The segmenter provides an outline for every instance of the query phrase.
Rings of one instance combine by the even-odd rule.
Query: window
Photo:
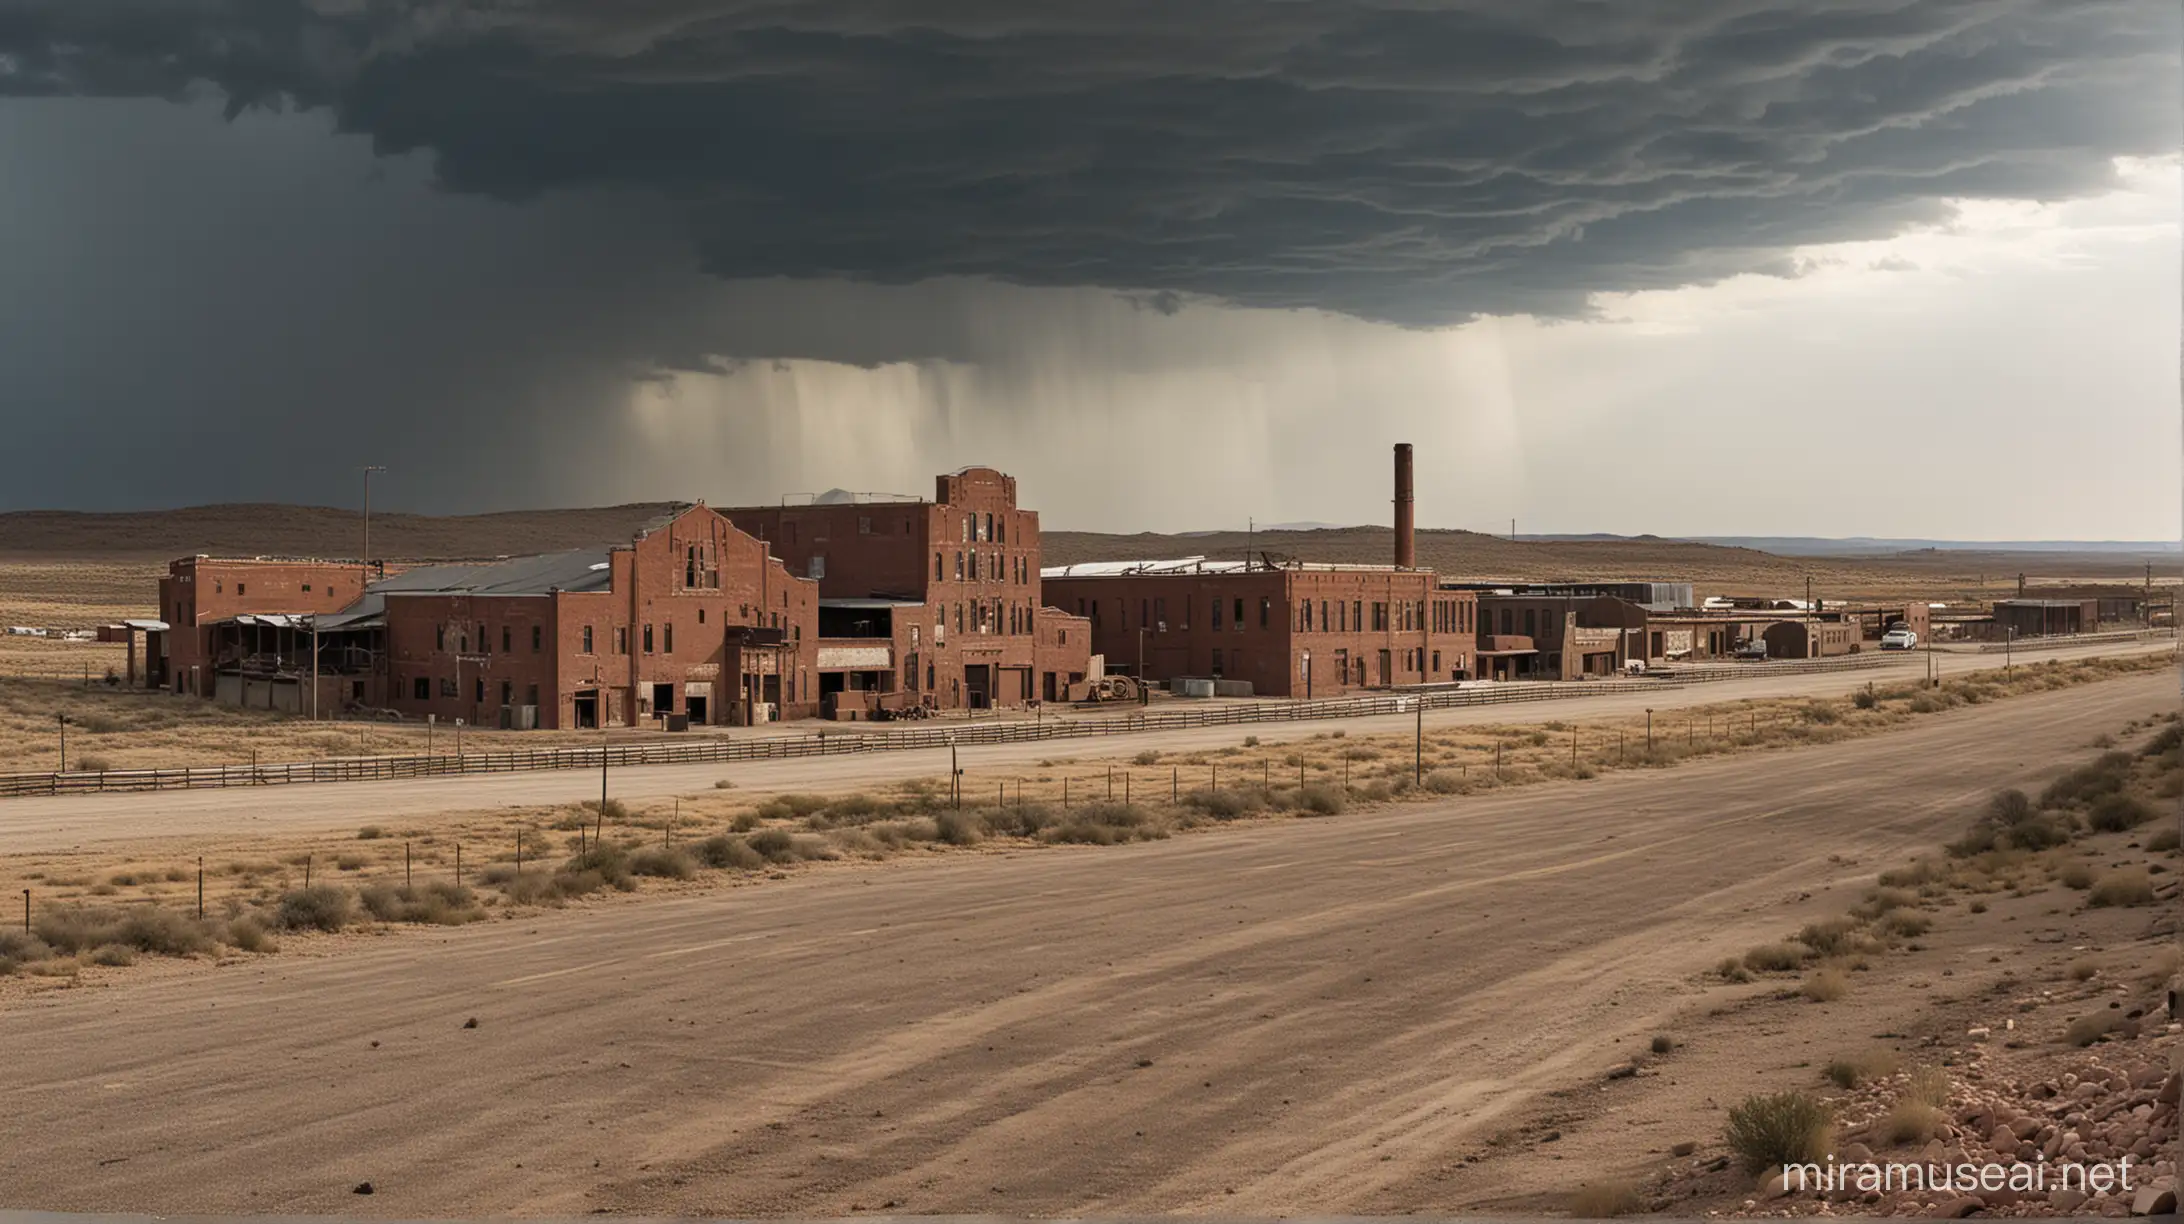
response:
[[[414,699],[420,701],[430,700],[430,680],[425,677],[416,677],[413,681],[412,691]]]
[[[991,542],[994,538],[994,517],[991,513],[987,513],[984,517],[984,539]]]
[[[1270,627],[1271,610],[1272,602],[1270,597],[1262,597],[1260,603],[1259,625],[1262,629]]]
[[[593,627],[589,625],[582,626],[580,654],[593,654]]]
[[[512,681],[503,680],[501,684],[500,703],[503,707],[513,705],[513,685]]]
[[[963,581],[965,576],[965,561],[963,552],[956,552],[955,557],[955,580],[959,582]]]
[[[238,584],[238,595],[241,596],[247,593],[247,584],[240,582]]]
[[[475,680],[475,702],[482,705],[486,700],[486,681],[482,676]]]
[[[1500,612],[1500,634],[1506,636],[1513,635],[1514,631],[1513,624],[1513,611],[1505,606]]]
[[[436,628],[436,650],[441,651],[445,651],[446,641],[445,625],[438,625]]]
[[[974,520],[974,516],[966,516],[960,523],[960,540],[968,543],[972,538],[972,527]]]
[[[1354,629],[1361,632],[1364,628],[1364,605],[1362,600],[1352,600],[1349,618],[1350,625]],[[1359,659],[1360,672],[1362,675],[1363,660]]]
[[[531,650],[535,653],[541,652],[542,644],[542,626],[534,625],[531,629]]]
[[[512,651],[512,628],[504,624],[501,636],[501,649],[504,654]]]
[[[1299,628],[1303,631],[1311,631],[1313,626],[1312,615],[1312,603],[1308,600],[1300,601],[1299,622]]]
[[[627,626],[616,626],[614,634],[616,654],[629,654],[628,631]]]
[[[1245,602],[1242,597],[1234,598],[1232,612],[1232,626],[1235,631],[1242,631],[1244,627],[1245,613]]]
[[[945,566],[945,554],[937,551],[935,555],[934,581],[944,581],[946,577]]]
[[[674,649],[673,627],[672,622],[667,622],[664,626],[664,632],[663,648],[665,653],[672,654]]]
[[[539,687],[535,684],[527,684],[525,704],[535,708],[539,703]]]
[[[969,558],[969,569],[968,573],[969,581],[979,581],[979,555],[974,551]]]
[[[1373,605],[1373,621],[1372,626],[1375,631],[1385,631],[1389,628],[1388,605],[1384,602],[1376,601]]]
[[[1537,636],[1537,609],[1527,608],[1524,612],[1524,631],[1526,636]]]
[[[826,556],[814,553],[809,559],[807,577],[813,580],[823,579],[826,575]]]
[[[442,677],[440,683],[440,695],[445,698],[459,698],[460,692],[456,680],[451,677]]]
[[[312,590],[312,584],[308,583],[303,583],[301,586],[301,591],[305,593],[310,593]]]
[[[858,530],[860,535],[868,535],[873,534],[873,520],[868,516],[859,516],[858,521]]]
[[[1166,632],[1166,614],[1164,598],[1155,598],[1154,603],[1154,623],[1159,632]]]
[[[1442,670],[1441,651],[1435,650],[1431,654],[1433,671],[1436,675]]]
[[[1211,600],[1211,628],[1217,632],[1222,628],[1222,601],[1218,598]]]
[[[1006,517],[1005,513],[996,524],[996,530],[995,537],[996,542],[1006,543]]]

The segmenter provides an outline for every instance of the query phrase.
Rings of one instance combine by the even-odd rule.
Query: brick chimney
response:
[[[1412,449],[1409,443],[1397,443],[1394,448],[1394,566],[1399,569],[1415,569],[1415,541]]]

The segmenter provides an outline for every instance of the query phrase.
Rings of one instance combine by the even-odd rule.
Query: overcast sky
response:
[[[1010,469],[1050,528],[1185,530],[1279,521],[1386,522],[1390,443],[1417,444],[1421,524],[1533,531],[2176,539],[2179,513],[2180,162],[2184,20],[2173,0],[1715,0],[1664,5],[1489,0],[1102,0],[474,0],[0,0],[0,507],[134,508],[253,499],[355,504],[360,462],[385,463],[374,505],[440,512],[694,497],[730,504],[831,487],[930,494],[932,473],[976,462]]]

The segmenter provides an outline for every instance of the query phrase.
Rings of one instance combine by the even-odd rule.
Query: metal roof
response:
[[[580,592],[606,590],[612,585],[609,555],[605,550],[576,550],[563,552],[507,558],[488,562],[425,566],[407,570],[371,584],[367,592],[379,594],[445,594],[517,596],[544,595],[556,590]]]
[[[849,610],[872,610],[902,607],[924,607],[924,601],[914,600],[882,598],[822,598],[818,600],[818,607]]]

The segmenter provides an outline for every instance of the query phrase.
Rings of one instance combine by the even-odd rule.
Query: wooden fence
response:
[[[1553,701],[1623,692],[1672,690],[1690,684],[1766,675],[1840,670],[1908,662],[1912,653],[1668,669],[1653,678],[1495,685],[1319,700],[1275,701],[1120,715],[867,731],[832,731],[807,735],[696,739],[680,742],[500,750],[473,753],[329,758],[313,761],[172,768],[0,775],[0,797],[415,779],[477,774],[592,769],[606,768],[728,763],[876,752],[1036,742],[1232,725],[1236,726],[1412,713],[1421,701],[1428,710]]]

